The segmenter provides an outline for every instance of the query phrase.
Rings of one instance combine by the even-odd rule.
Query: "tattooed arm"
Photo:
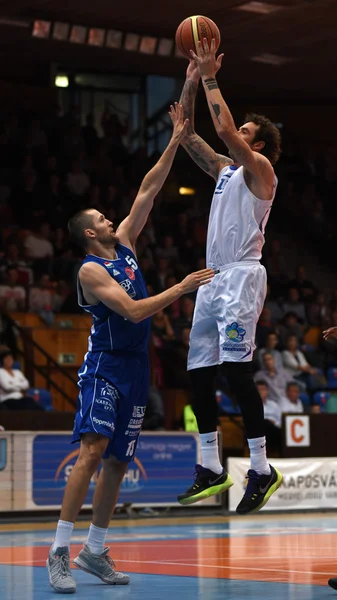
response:
[[[216,153],[194,130],[194,112],[195,102],[200,76],[199,76],[195,62],[191,61],[187,70],[187,75],[181,96],[180,101],[184,109],[184,118],[189,120],[188,127],[184,138],[181,144],[198,166],[217,181],[219,173],[223,167],[232,164],[233,161],[225,156]]]
[[[213,122],[218,135],[224,142],[228,148],[236,163],[243,166],[259,183],[259,190],[263,189],[260,197],[271,197],[274,184],[274,172],[270,161],[258,151],[254,151],[247,142],[243,139],[242,132],[237,129],[230,111],[219,89],[215,75],[221,66],[223,55],[215,58],[215,43],[213,39],[209,49],[207,40],[198,43],[198,55],[191,51],[197,65],[202,81]]]

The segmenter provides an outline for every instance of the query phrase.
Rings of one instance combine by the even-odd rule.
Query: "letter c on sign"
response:
[[[302,420],[300,419],[294,419],[291,424],[291,436],[294,442],[299,444],[300,443],[304,440],[304,436],[300,434],[298,435],[296,432],[297,427],[302,428],[303,428],[304,425]]]

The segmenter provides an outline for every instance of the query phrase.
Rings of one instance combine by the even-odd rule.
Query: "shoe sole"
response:
[[[273,494],[274,493],[275,493],[282,483],[283,479],[283,475],[274,467],[274,469],[277,475],[277,479],[275,483],[270,487],[265,496],[262,503],[255,509],[251,512],[257,512],[263,508]]]
[[[181,499],[177,498],[179,503],[184,506],[196,503],[200,501],[208,498],[215,495],[222,493],[232,487],[234,483],[230,475],[228,475],[226,481],[219,485],[210,487],[203,491],[195,495],[185,498]]]
[[[46,564],[47,570],[48,568],[49,581],[51,586],[54,590],[57,593],[64,594],[68,594],[75,593],[76,591],[76,587],[74,588],[56,588],[53,584],[51,580],[50,570],[49,565],[49,561],[47,558]]]
[[[81,561],[78,557],[73,560],[73,564],[74,564],[80,569],[85,572],[90,574],[98,578],[106,584],[109,585],[128,585],[130,581],[120,582],[112,582],[107,580],[96,572],[89,569],[81,563]]]
[[[329,578],[328,584],[332,589],[337,590],[337,582],[335,578],[331,578],[330,580]]]

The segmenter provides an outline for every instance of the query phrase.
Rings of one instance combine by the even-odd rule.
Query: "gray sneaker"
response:
[[[76,589],[76,584],[72,576],[70,569],[70,556],[68,547],[58,547],[54,552],[51,547],[46,564],[48,569],[50,584],[56,592],[65,594],[70,593],[75,593]]]
[[[107,546],[100,555],[93,554],[86,544],[77,556],[73,561],[76,566],[84,571],[94,575],[102,580],[104,583],[112,585],[127,585],[130,581],[129,575],[124,574],[116,571],[116,566],[112,558],[108,556],[109,548]]]

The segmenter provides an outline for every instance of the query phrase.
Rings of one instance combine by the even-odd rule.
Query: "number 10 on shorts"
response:
[[[131,456],[133,455],[135,450],[135,446],[136,440],[132,440],[128,445],[127,449],[126,456]]]

